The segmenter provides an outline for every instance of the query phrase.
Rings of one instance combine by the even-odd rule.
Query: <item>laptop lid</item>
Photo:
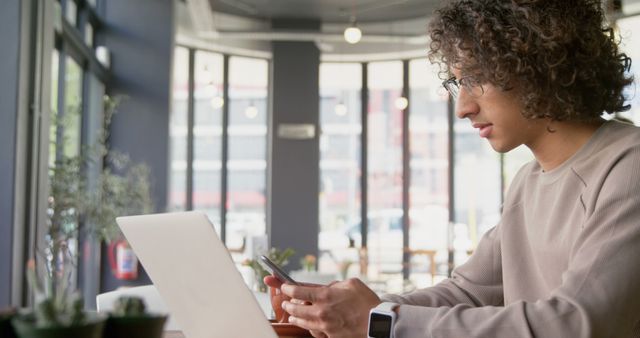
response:
[[[179,212],[174,213],[121,217],[117,218],[117,223],[147,272],[187,338],[208,338],[213,337],[244,338],[278,338],[253,295],[244,282],[229,253],[217,235],[213,226],[203,212]]]

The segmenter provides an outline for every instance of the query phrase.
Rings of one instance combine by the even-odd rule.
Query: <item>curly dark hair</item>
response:
[[[593,121],[599,119],[603,112],[614,113],[627,110],[631,107],[625,104],[623,88],[633,82],[633,78],[625,73],[631,65],[631,59],[619,50],[613,29],[607,27],[604,13],[599,0],[456,0],[437,10],[429,26],[429,31],[431,39],[429,57],[432,62],[439,63],[443,72],[448,72],[449,67],[459,68],[463,76],[470,76],[480,83],[489,83],[503,90],[509,90],[516,87],[524,105],[523,116],[527,118],[548,118],[559,121]]]

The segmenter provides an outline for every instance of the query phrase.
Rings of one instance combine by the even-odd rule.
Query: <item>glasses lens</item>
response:
[[[482,96],[484,93],[483,85],[472,77],[465,77],[459,81],[462,85],[469,95],[476,98]]]

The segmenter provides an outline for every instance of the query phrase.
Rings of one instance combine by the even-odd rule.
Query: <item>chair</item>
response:
[[[436,250],[420,249],[406,249],[410,256],[410,261],[412,257],[423,255],[428,257],[431,280],[431,284],[434,285],[435,283],[435,277],[437,273],[436,259],[435,259],[437,252]],[[408,268],[411,269],[411,263]]]

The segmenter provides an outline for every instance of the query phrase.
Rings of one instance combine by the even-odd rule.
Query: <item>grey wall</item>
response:
[[[14,195],[16,136],[16,125],[18,106],[18,93],[19,71],[20,65],[18,55],[20,40],[20,1],[2,1],[0,13],[0,40],[2,44],[0,51],[0,99],[0,308],[7,306],[11,303],[11,284],[12,254]]]
[[[291,259],[287,270],[299,268],[299,258],[306,254],[318,254],[318,240],[317,235],[319,227],[318,211],[319,187],[319,60],[320,52],[313,42],[273,42],[272,88],[273,92],[272,118],[270,122],[271,137],[270,142],[270,214],[269,221],[271,246],[281,248],[291,247],[296,250],[296,256]],[[278,138],[277,129],[281,123],[296,123],[313,124],[316,129],[316,136],[309,140],[295,140]]]
[[[110,0],[104,2],[106,23],[104,44],[111,50],[112,76],[110,85],[111,95],[126,94],[127,98],[123,101],[112,123],[111,138],[112,149],[128,153],[133,161],[146,163],[151,167],[152,189],[156,210],[161,211],[166,209],[169,157],[168,137],[173,48],[174,44],[174,0]],[[109,264],[103,259],[103,281],[102,290],[110,290],[121,285],[149,283],[145,275],[139,281],[123,282],[115,280],[109,271]]]

